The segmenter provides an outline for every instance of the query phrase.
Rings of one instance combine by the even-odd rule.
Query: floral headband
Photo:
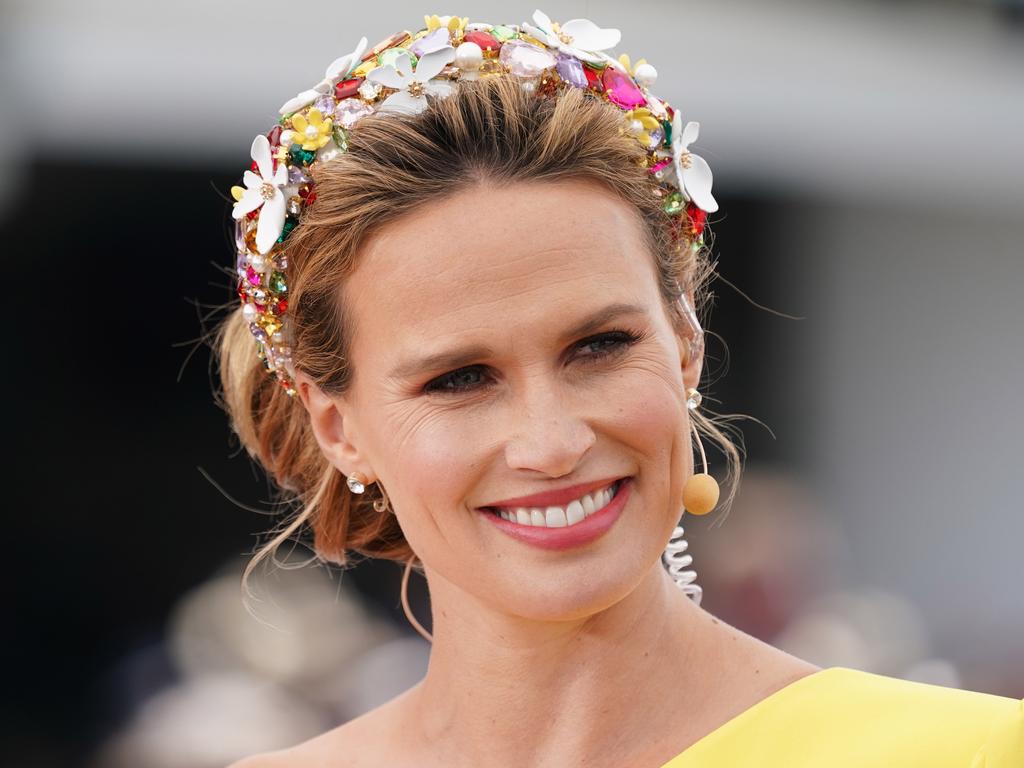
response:
[[[468,17],[424,16],[425,27],[414,34],[407,31],[396,33],[367,51],[367,39],[363,37],[354,51],[331,62],[322,81],[283,104],[278,123],[266,134],[257,136],[251,146],[252,166],[243,175],[244,186],[232,186],[236,231],[238,288],[242,312],[257,343],[257,353],[290,397],[296,395],[288,320],[287,238],[299,222],[302,211],[317,199],[309,167],[332,160],[348,150],[348,135],[365,115],[384,112],[419,113],[433,100],[451,95],[459,81],[505,75],[519,78],[524,89],[542,96],[570,87],[585,89],[623,110],[623,129],[647,150],[647,166],[666,214],[683,217],[694,238],[693,248],[702,246],[705,217],[719,208],[711,193],[712,173],[706,161],[687,150],[698,137],[699,123],[682,121],[681,113],[649,92],[658,77],[655,68],[642,59],[633,64],[625,53],[616,58],[605,52],[619,44],[621,33],[616,29],[603,29],[587,19],[573,19],[560,26],[538,9],[529,24],[507,25],[468,22]]]

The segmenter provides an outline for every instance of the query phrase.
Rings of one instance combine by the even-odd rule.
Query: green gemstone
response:
[[[677,191],[674,191],[668,195],[663,204],[663,210],[670,215],[677,215],[684,209],[684,202],[681,193]]]
[[[417,62],[417,57],[411,52],[404,48],[397,47],[387,49],[378,55],[378,62],[380,66],[394,66],[396,59],[404,53],[408,55],[412,60],[414,68]]]
[[[344,152],[348,152],[348,146],[347,133],[341,126],[334,126],[333,135],[333,140],[339,149]]]
[[[283,294],[287,293],[287,285],[284,273],[275,270],[271,274],[268,285],[271,290],[278,294]]]
[[[499,25],[494,27],[490,30],[490,34],[500,42],[504,42],[511,39],[514,39],[518,36],[515,30],[505,26]]]
[[[299,144],[293,144],[289,151],[294,161],[303,166],[307,166],[312,163],[316,156],[316,152],[303,150]]]
[[[667,148],[672,146],[672,122],[668,120],[663,120],[662,125],[664,133],[664,144]]]
[[[282,233],[276,242],[282,243],[296,226],[298,222],[298,219],[290,216],[286,218],[283,226]]]

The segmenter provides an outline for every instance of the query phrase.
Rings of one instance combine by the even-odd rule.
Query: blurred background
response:
[[[258,620],[243,609],[239,589],[240,568],[272,519],[268,481],[240,450],[212,396],[209,351],[198,341],[207,312],[231,298],[228,190],[248,165],[251,138],[274,123],[277,108],[365,35],[374,43],[399,29],[418,30],[424,13],[468,15],[471,21],[523,22],[536,6],[477,1],[442,8],[397,0],[386,6],[327,3],[8,0],[0,5],[0,217],[13,347],[6,376],[10,443],[6,503],[12,568],[3,707],[5,765],[212,768],[252,752],[289,745],[368,710],[415,683],[425,673],[428,648],[401,614],[399,566],[369,562],[343,573],[314,566],[272,572],[259,579]],[[697,151],[711,163],[721,210],[711,219],[721,274],[710,321],[705,406],[717,412],[748,414],[764,423],[741,421],[748,457],[740,494],[729,517],[683,518],[706,608],[741,629],[822,666],[838,665],[1018,698],[1024,697],[1024,510],[1019,475],[1024,431],[1024,246],[1024,14],[1018,1],[635,2],[551,2],[542,9],[558,22],[581,16],[624,33],[618,52],[646,58],[661,74],[655,91],[702,123]],[[418,576],[410,589],[414,611],[429,630],[429,602]]]

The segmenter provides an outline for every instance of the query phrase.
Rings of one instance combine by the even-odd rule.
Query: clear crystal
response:
[[[690,410],[696,410],[700,405],[702,401],[702,396],[699,391],[693,389],[687,399],[687,408]]]
[[[352,492],[357,493],[363,493],[365,490],[365,485],[353,477],[349,477],[347,481],[349,487]]]

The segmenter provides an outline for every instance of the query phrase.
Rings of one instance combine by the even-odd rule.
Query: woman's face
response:
[[[594,182],[570,181],[473,188],[387,225],[366,243],[341,295],[354,322],[351,357],[355,373],[351,391],[331,401],[318,393],[308,402],[315,432],[326,455],[345,475],[355,471],[384,486],[409,544],[428,569],[491,608],[533,619],[575,619],[608,607],[633,589],[657,561],[682,510],[682,487],[693,470],[684,389],[697,383],[701,360],[682,368],[683,343],[675,334],[659,296],[655,268],[629,207]],[[632,478],[626,504],[610,529],[585,545],[552,551],[516,539],[479,508],[500,501],[602,479]],[[613,314],[611,306],[633,307]]]

